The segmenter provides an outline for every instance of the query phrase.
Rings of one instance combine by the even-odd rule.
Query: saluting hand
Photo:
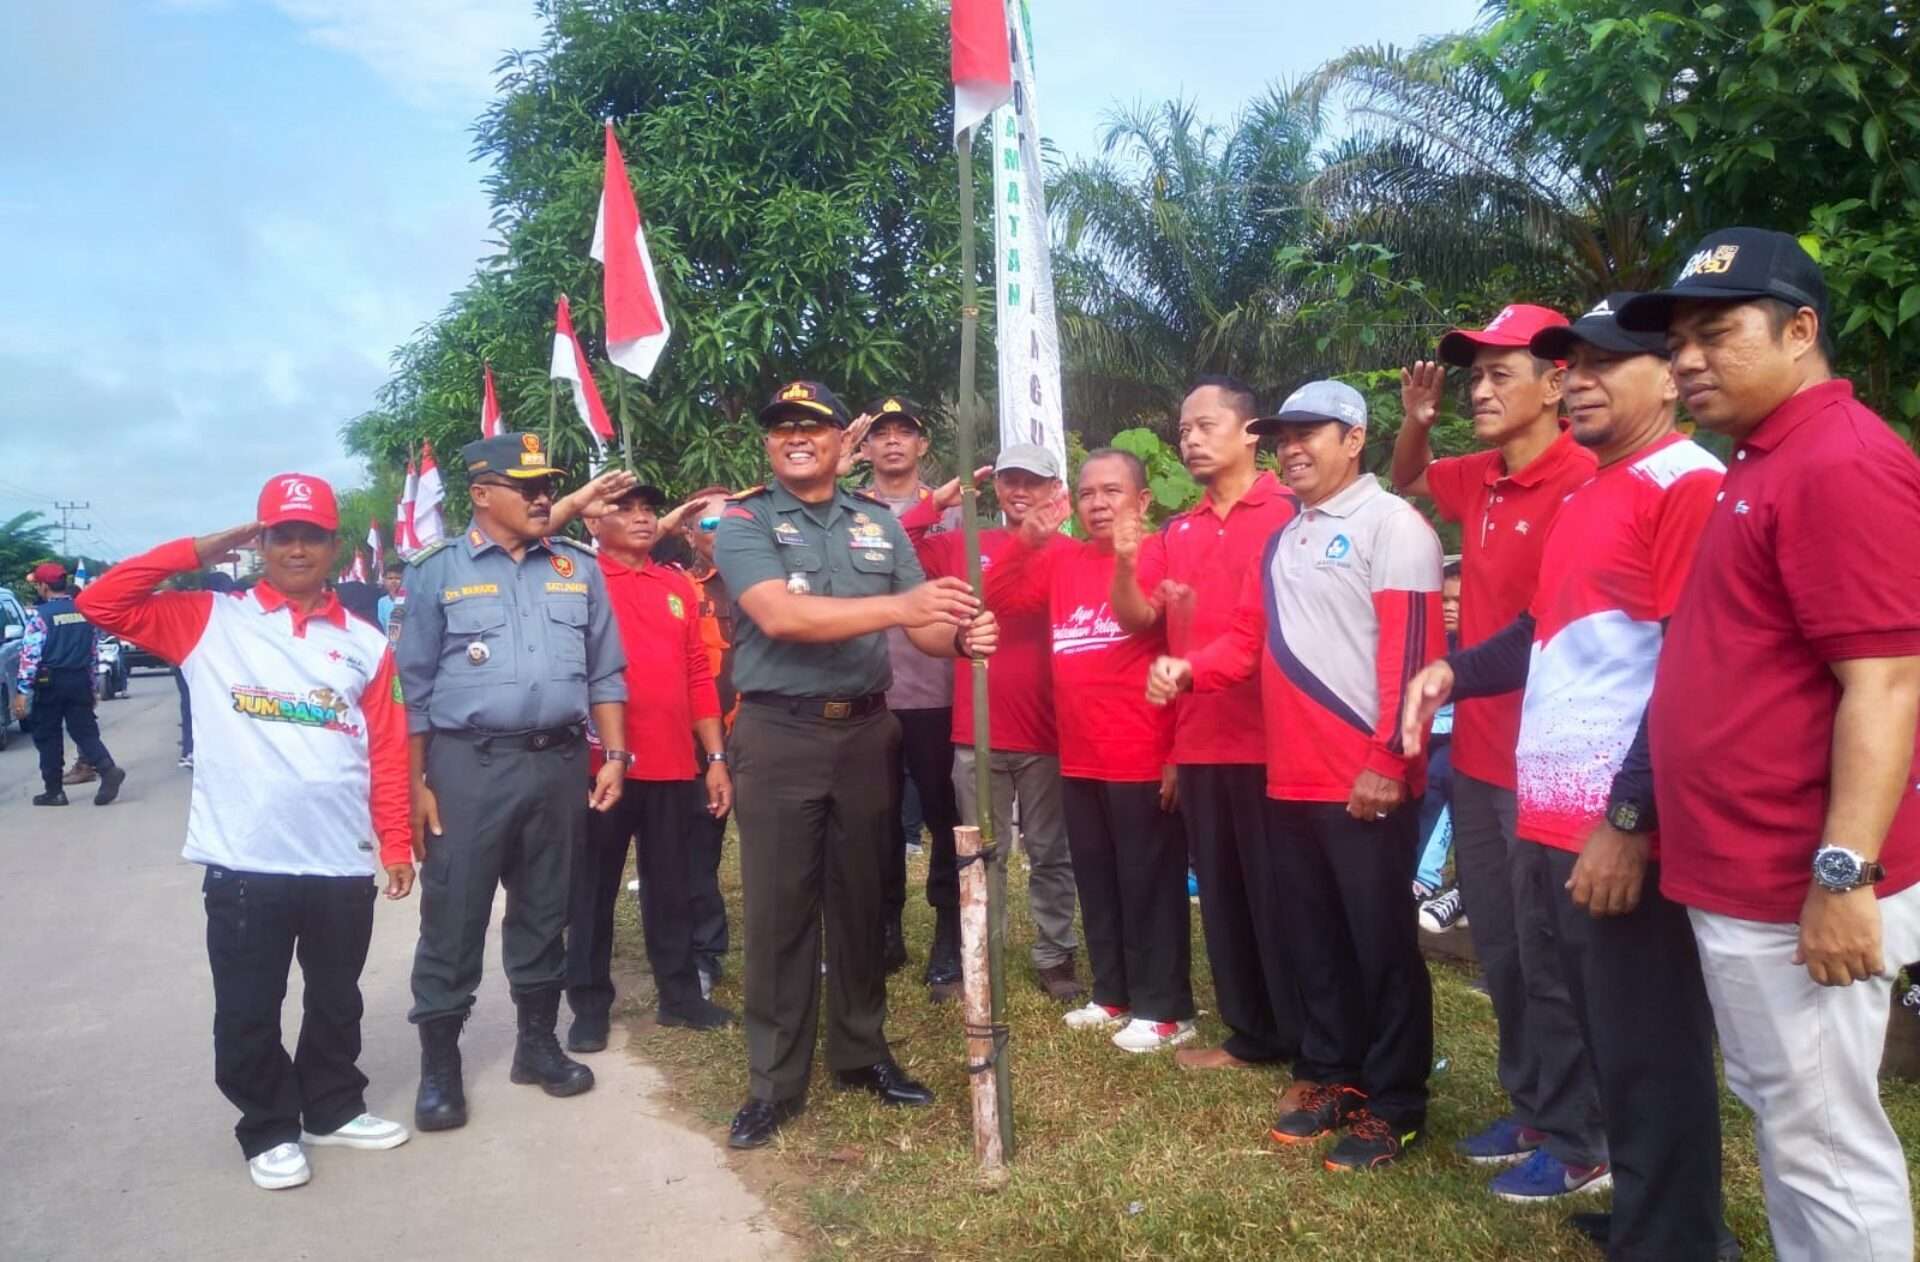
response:
[[[612,809],[620,799],[623,791],[626,765],[620,762],[608,761],[600,769],[589,792],[588,803],[591,809],[603,813]]]
[[[1192,686],[1192,668],[1188,660],[1161,655],[1153,664],[1149,672],[1147,687],[1147,699],[1152,705],[1163,706],[1170,704],[1178,695]]]
[[[946,624],[959,628],[969,625],[982,606],[965,580],[950,576],[929,580],[903,594],[902,625],[909,628]]]
[[[957,477],[936,488],[932,495],[932,500],[935,506],[943,511],[956,507],[962,502],[962,481]],[[976,488],[992,480],[993,469],[992,465],[984,465],[975,470],[974,477]]]
[[[1428,429],[1435,423],[1445,384],[1445,365],[1432,361],[1418,361],[1401,372],[1404,423]]]
[[[1443,658],[1430,664],[1417,673],[1410,682],[1403,697],[1401,732],[1403,750],[1409,758],[1420,753],[1433,719],[1450,698],[1455,681],[1453,669]]]
[[[385,866],[389,879],[384,896],[390,900],[405,899],[409,894],[415,882],[415,869],[412,863],[398,863]]]
[[[639,483],[637,477],[628,470],[612,470],[594,478],[552,504],[547,524],[547,533],[556,534],[569,522],[576,519],[587,520],[600,518],[611,512],[615,502]]]
[[[998,637],[997,619],[991,609],[982,609],[960,634],[960,643],[964,654],[969,658],[980,659],[990,658],[997,649]]]
[[[866,458],[862,445],[875,420],[873,415],[862,413],[854,419],[842,436],[842,448],[836,471],[836,477],[847,477],[858,463]]]
[[[263,528],[257,520],[199,537],[194,540],[197,557],[202,566],[232,563],[239,560],[236,550],[254,546]]]

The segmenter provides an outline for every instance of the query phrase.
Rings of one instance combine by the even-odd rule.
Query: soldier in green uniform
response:
[[[896,1105],[929,1105],[933,1094],[903,1073],[884,1037],[883,882],[890,847],[898,847],[900,726],[884,704],[892,673],[885,631],[902,626],[919,650],[940,657],[989,655],[998,629],[964,582],[950,578],[926,581],[906,535],[885,503],[835,481],[850,414],[824,385],[800,380],[781,389],[760,413],[774,481],[729,500],[715,536],[714,559],[736,604],[734,682],[742,699],[729,753],[735,779],[746,931],[745,1016],[749,1061],[749,1098],[733,1120],[728,1143],[735,1148],[761,1147],[805,1102],[818,1018],[823,903],[828,942],[827,1059],[841,1087],[863,1088]]]
[[[588,808],[605,811],[618,800],[630,752],[622,748],[625,659],[599,567],[590,550],[565,538],[547,537],[557,476],[535,433],[510,433],[466,445],[461,454],[469,473],[473,518],[465,533],[416,555],[406,577],[409,605],[395,654],[409,722],[415,854],[423,854],[421,928],[413,969],[411,1020],[419,1026],[423,1059],[415,1122],[423,1132],[464,1126],[466,1111],[458,1041],[481,977],[483,947],[496,886],[508,889],[501,952],[519,1017],[511,1079],[566,1097],[592,1088],[592,1073],[562,1053],[554,1031],[563,980],[570,860],[585,839]],[[605,767],[588,792],[585,724],[590,716],[607,743]]]

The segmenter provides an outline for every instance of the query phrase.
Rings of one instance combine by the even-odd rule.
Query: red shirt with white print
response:
[[[1109,606],[1115,558],[1110,548],[1060,537],[1043,550],[1029,549],[1016,531],[996,547],[985,577],[987,603],[999,617],[1041,609],[1048,615],[1052,687],[1062,775],[1118,783],[1159,781],[1171,749],[1172,719],[1170,710],[1146,702],[1146,681],[1152,662],[1166,650],[1160,629],[1136,636],[1122,629]],[[1165,576],[1162,568],[1136,565],[1140,581],[1149,591]]]
[[[1053,755],[1058,749],[1053,708],[1049,618],[1045,607],[1034,607],[1016,613],[995,607],[1000,641],[988,667],[991,748],[996,751]],[[946,518],[928,499],[901,514],[900,523],[912,540],[927,578],[949,577],[968,578],[963,531],[948,528],[934,531]],[[972,662],[960,658],[955,662],[952,738],[956,745],[973,746]],[[983,573],[991,571],[995,551],[1006,548],[1013,531],[1003,527],[980,532]],[[1069,542],[1058,535],[1050,547]]]
[[[241,871],[299,875],[360,876],[373,873],[376,837],[381,865],[411,862],[406,719],[390,648],[381,629],[348,614],[332,593],[305,615],[264,580],[245,593],[156,592],[164,580],[201,567],[192,539],[181,539],[117,564],[79,595],[79,607],[97,627],[124,636],[180,667],[191,697],[195,740],[195,768],[184,858]]]

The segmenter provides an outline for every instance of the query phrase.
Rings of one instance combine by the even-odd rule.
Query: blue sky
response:
[[[468,160],[469,126],[488,98],[498,51],[538,40],[530,0],[49,0],[12,6],[0,67],[0,518],[60,500],[91,501],[93,530],[74,546],[111,557],[246,519],[267,475],[298,468],[351,486],[363,473],[338,444],[339,425],[370,405],[394,347],[438,312],[490,248],[481,170]],[[1345,0],[1337,6],[1230,0],[1185,4],[1128,0],[1033,0],[1042,129],[1069,155],[1094,152],[1101,116],[1115,102],[1187,96],[1221,119],[1273,79],[1292,79],[1355,43],[1406,42],[1470,23],[1477,0]]]

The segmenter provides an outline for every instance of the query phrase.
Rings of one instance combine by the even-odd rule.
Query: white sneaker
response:
[[[1074,1029],[1101,1028],[1122,1024],[1129,1019],[1130,1013],[1125,1009],[1113,1008],[1091,1001],[1082,1007],[1067,1012],[1063,1018],[1066,1025]]]
[[[1162,1022],[1134,1018],[1111,1038],[1114,1045],[1131,1053],[1147,1053],[1175,1046],[1192,1038],[1195,1033],[1192,1021]]]
[[[268,1190],[280,1190],[304,1185],[310,1181],[311,1171],[300,1144],[288,1142],[276,1146],[250,1159],[248,1165],[250,1175],[256,1186]]]
[[[363,1113],[331,1133],[321,1135],[303,1132],[302,1143],[314,1146],[341,1146],[365,1150],[384,1150],[396,1147],[410,1140],[410,1132],[400,1123],[381,1118],[369,1113]]]

